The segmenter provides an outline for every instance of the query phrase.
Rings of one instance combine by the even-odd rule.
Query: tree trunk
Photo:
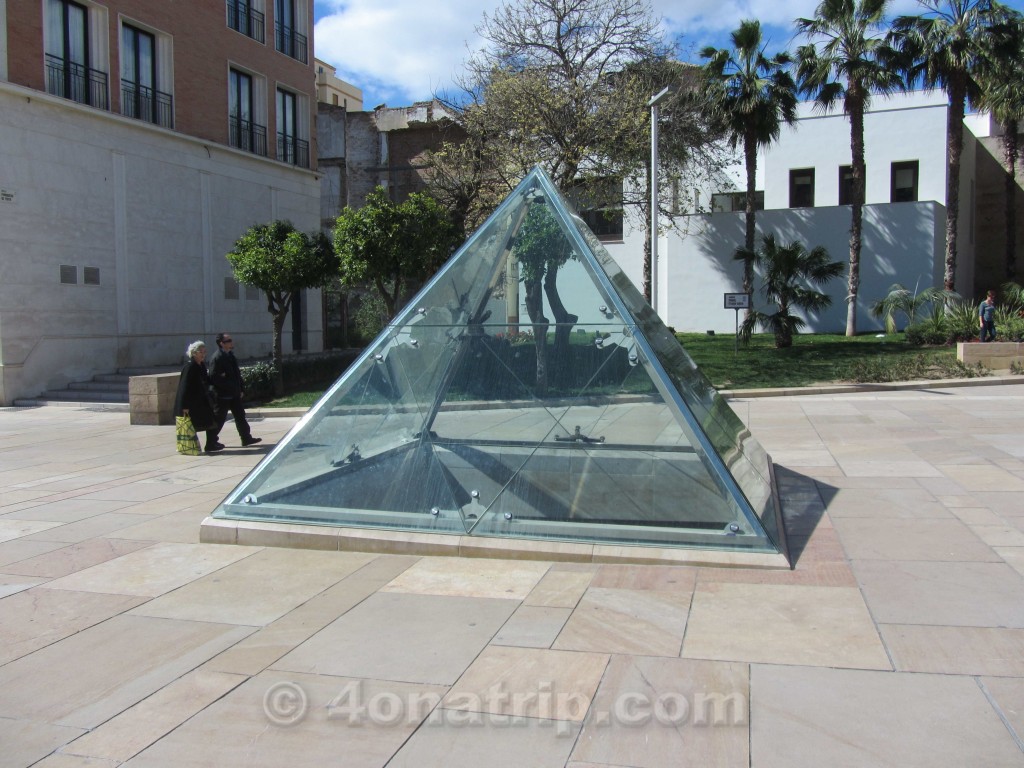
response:
[[[643,294],[646,301],[650,303],[652,299],[652,249],[651,212],[649,209],[645,218],[644,234],[645,233],[643,257]],[[650,157],[646,161],[646,170],[647,190],[651,190],[652,186]],[[640,210],[643,211],[643,206],[640,206]]]
[[[947,133],[947,152],[948,168],[946,202],[946,247],[944,277],[944,288],[949,291],[956,291],[955,285],[957,262],[957,251],[959,204],[959,188],[963,135],[963,123],[966,95],[966,85],[961,77],[952,82],[949,89],[950,107],[948,114]]]
[[[569,313],[562,302],[556,285],[557,269],[549,267],[545,275],[543,283],[545,292],[556,323],[553,349],[557,366],[552,366],[555,370],[556,385],[564,383],[564,378],[563,374],[566,370],[569,352],[569,342],[572,329],[578,319],[577,315]]]
[[[852,170],[853,180],[851,222],[849,250],[849,259],[846,337],[854,337],[857,332],[857,303],[859,287],[859,272],[862,241],[862,225],[865,184],[864,135],[864,118],[863,103],[857,100],[850,109]]]
[[[536,394],[541,397],[546,395],[548,382],[546,353],[547,349],[546,338],[550,323],[543,313],[543,306],[541,282],[537,277],[524,280],[525,294],[525,304],[532,323],[536,352]]]
[[[274,369],[273,384],[273,391],[276,398],[284,395],[282,352],[282,333],[288,310],[287,303],[283,308],[273,314],[273,328],[272,361]]]
[[[754,258],[752,258],[755,247],[755,229],[756,225],[755,210],[756,177],[757,157],[757,144],[755,135],[751,129],[744,137],[744,150],[746,174],[745,219],[745,233],[744,248],[747,255],[743,264],[743,291],[748,294],[753,294]],[[750,316],[752,308],[748,307],[745,311],[745,318]]]
[[[1004,156],[1007,172],[1004,178],[1005,242],[1005,262],[1006,280],[1013,282],[1016,277],[1016,191],[1017,187],[1016,178],[1016,165],[1019,153],[1017,140],[1018,126],[1017,121],[1011,121],[1004,127],[1005,133],[1003,138]]]

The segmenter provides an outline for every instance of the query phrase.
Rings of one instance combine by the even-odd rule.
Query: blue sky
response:
[[[396,107],[431,98],[434,93],[449,90],[471,49],[481,44],[475,32],[484,11],[496,9],[500,0],[323,0],[314,0],[316,57],[337,67],[339,76],[363,89],[365,110],[384,103]],[[794,18],[811,16],[820,0],[651,0],[655,14],[662,18],[667,33],[679,41],[684,59],[699,61],[698,52],[704,45],[727,46],[729,33],[744,18],[758,18],[765,30],[769,53],[793,48]],[[893,15],[917,13],[920,8],[916,0],[893,0],[891,7]],[[1010,0],[1006,4],[1024,12],[1024,0]]]

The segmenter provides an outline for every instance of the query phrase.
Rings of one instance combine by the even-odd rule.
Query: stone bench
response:
[[[960,342],[957,346],[957,358],[966,365],[973,365],[980,363],[991,370],[1008,370],[1013,362],[1024,365],[1024,343],[1012,342],[989,342],[985,343],[977,342],[968,343]]]
[[[173,408],[180,376],[178,372],[133,376],[129,377],[129,397],[130,425],[169,425],[174,424]]]

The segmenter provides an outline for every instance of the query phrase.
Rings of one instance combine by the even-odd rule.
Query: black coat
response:
[[[232,399],[242,397],[242,379],[239,366],[233,352],[218,348],[207,361],[209,368],[210,377],[218,397],[222,399]]]
[[[211,384],[204,366],[191,360],[184,365],[182,370],[175,402],[174,413],[175,417],[183,415],[184,410],[188,410],[194,428],[198,431],[205,430],[217,426],[217,419],[215,415],[209,392]]]

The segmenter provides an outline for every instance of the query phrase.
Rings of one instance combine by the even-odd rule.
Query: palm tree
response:
[[[921,16],[900,16],[894,21],[888,41],[899,54],[908,87],[920,80],[927,89],[942,87],[950,99],[947,126],[946,250],[945,255],[944,286],[946,290],[955,291],[959,205],[959,190],[961,159],[963,144],[963,120],[967,103],[973,106],[979,101],[980,89],[976,79],[987,35],[1001,6],[994,0],[919,0],[925,11]]]
[[[875,317],[884,319],[886,333],[892,334],[897,332],[896,312],[903,313],[906,317],[905,328],[915,324],[925,307],[939,305],[944,308],[958,298],[958,295],[935,287],[930,287],[918,292],[916,289],[912,292],[901,284],[897,283],[892,285],[884,298],[873,303],[870,308],[871,314]]]
[[[778,139],[782,124],[793,125],[796,120],[797,89],[793,77],[787,69],[793,60],[788,53],[780,52],[769,58],[764,54],[760,23],[755,20],[745,20],[731,33],[732,49],[704,48],[700,54],[707,62],[704,67],[706,92],[715,111],[719,112],[725,124],[730,144],[734,149],[742,143],[746,171],[745,240],[743,250],[737,249],[737,256],[744,260],[743,291],[752,293],[755,237],[755,183],[758,149]]]
[[[846,336],[855,336],[857,331],[857,299],[859,290],[863,208],[865,193],[864,116],[870,105],[872,93],[889,95],[903,86],[902,76],[885,65],[884,26],[886,22],[885,13],[889,0],[822,0],[813,19],[799,18],[794,23],[811,42],[797,49],[798,77],[802,89],[815,92],[816,107],[826,113],[841,99],[851,127],[852,182]]]
[[[1016,166],[1019,159],[1018,133],[1024,123],[1024,79],[1020,76],[1024,68],[1024,18],[1020,13],[1007,9],[1005,14],[994,27],[988,41],[987,54],[983,60],[980,78],[982,89],[979,106],[990,111],[994,119],[1003,127],[1002,146],[1006,174],[1004,178],[1005,266],[1006,280],[1013,281],[1016,276]]]
[[[819,245],[809,252],[801,242],[794,242],[787,246],[777,244],[773,234],[763,237],[761,249],[755,253],[755,261],[763,273],[764,283],[762,288],[766,301],[777,306],[777,312],[770,314],[753,309],[746,317],[741,327],[741,337],[746,344],[757,324],[774,334],[776,348],[791,347],[793,334],[806,324],[803,318],[791,313],[794,308],[810,311],[818,311],[831,305],[831,297],[819,291],[806,287],[806,283],[821,287],[842,274],[845,264],[831,261],[827,250]],[[744,254],[737,254],[736,259],[743,258]]]

